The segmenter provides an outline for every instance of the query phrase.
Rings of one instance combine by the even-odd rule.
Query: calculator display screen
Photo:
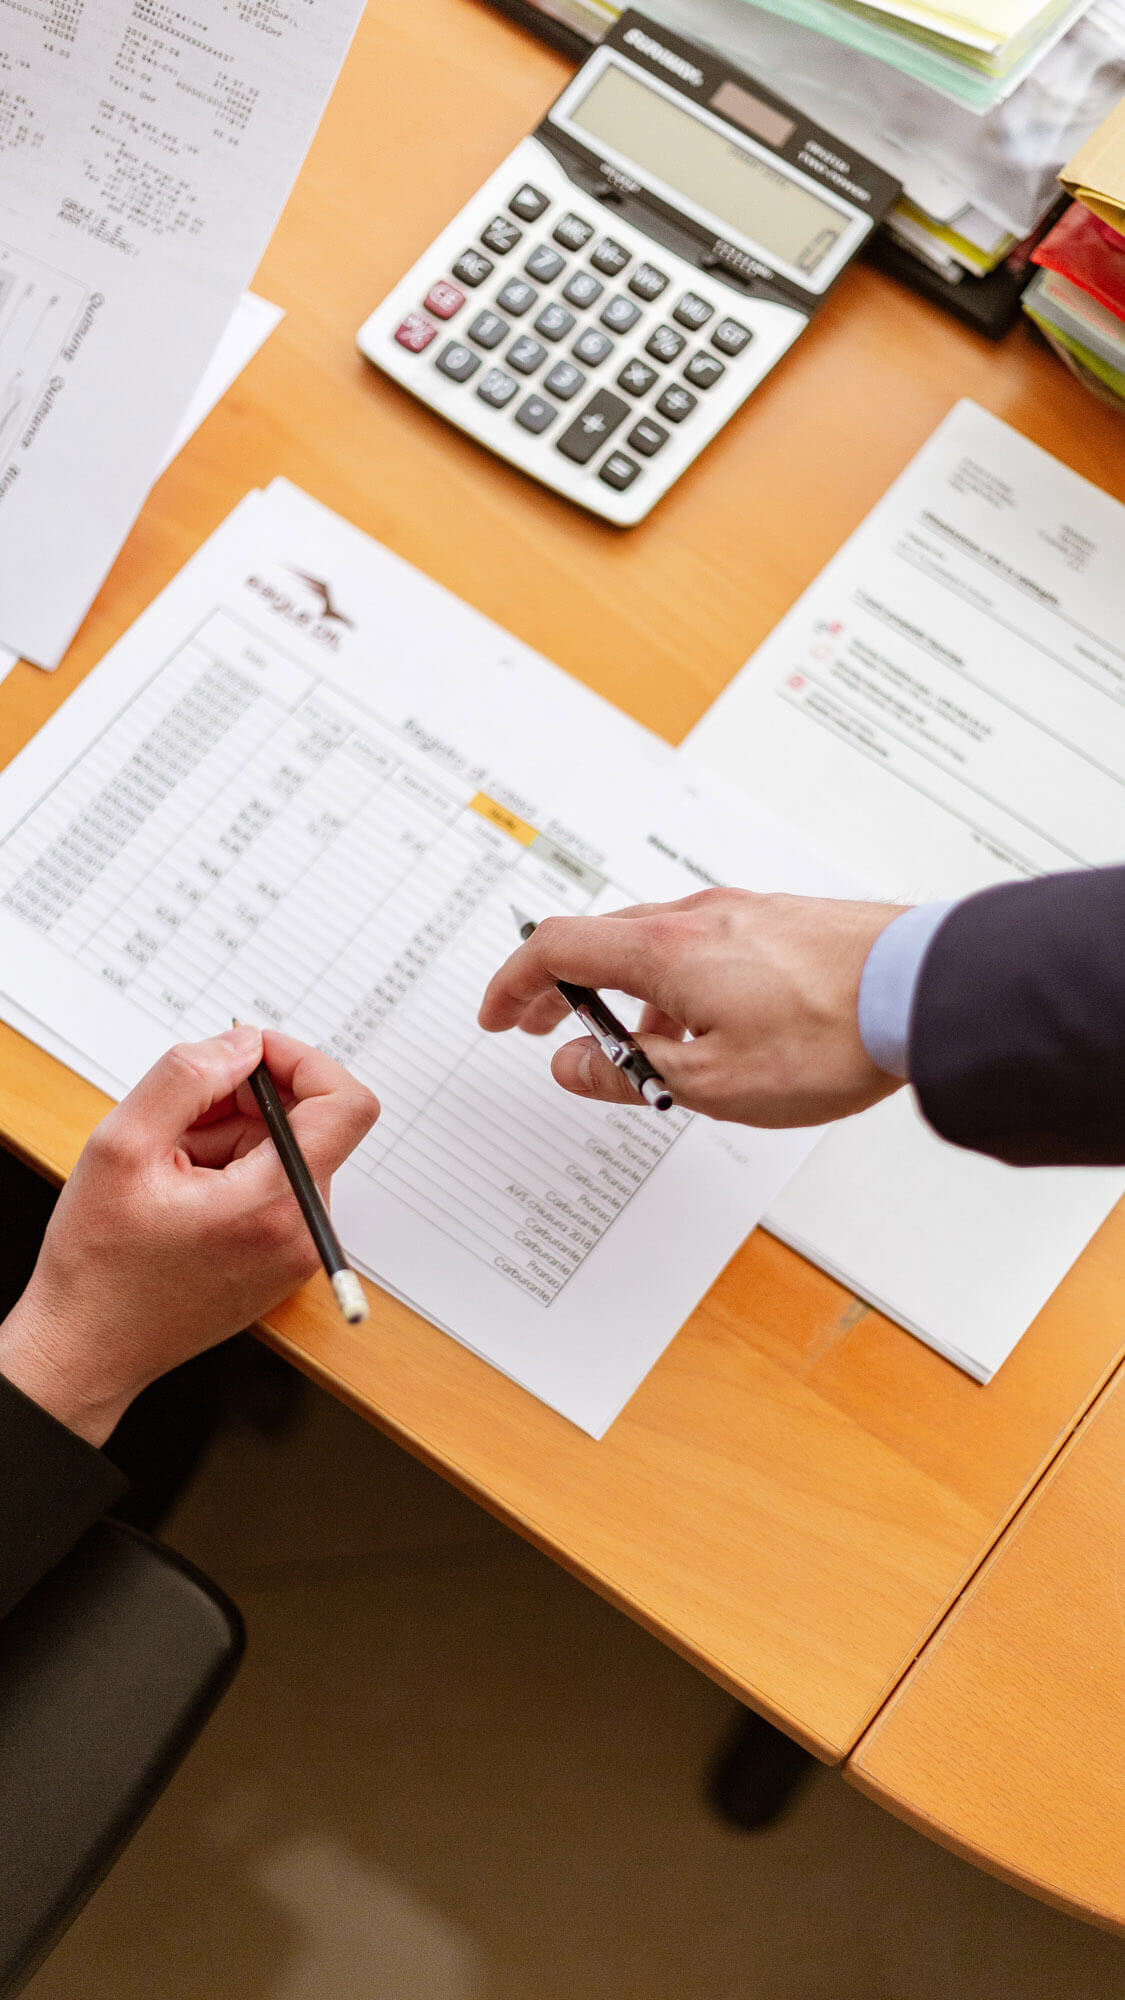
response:
[[[584,96],[568,108],[568,123],[632,160],[641,169],[710,213],[721,226],[806,275],[812,275],[849,227],[849,215],[802,186],[783,170],[745,147],[612,61],[597,76]]]

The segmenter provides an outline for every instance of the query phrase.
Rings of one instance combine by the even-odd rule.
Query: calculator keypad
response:
[[[472,383],[474,399],[555,450],[577,467],[589,466],[602,485],[622,494],[645,475],[646,465],[668,446],[673,431],[698,408],[699,396],[719,382],[753,340],[753,331],[695,288],[682,290],[662,308],[667,317],[654,324],[651,309],[672,284],[671,275],[627,244],[598,231],[596,221],[558,204],[527,180],[456,259],[449,276],[435,276],[417,311],[406,312],[393,334],[399,348],[420,355],[435,341],[441,322],[453,319],[490,278],[495,288],[477,299],[462,340],[448,340],[426,364],[454,383]],[[497,275],[495,259],[508,256],[523,242],[521,275]],[[589,389],[587,370],[601,368],[613,358],[612,387]],[[526,242],[521,224],[542,223],[543,235]],[[561,412],[585,391],[589,398],[566,420]],[[527,378],[543,368],[541,390],[530,393]],[[531,315],[526,334],[511,324]],[[622,424],[625,449],[611,441]],[[568,355],[550,353],[564,341],[569,343]],[[607,293],[607,278],[623,286]]]
[[[507,352],[506,359],[509,366],[526,376],[534,372],[546,358],[547,350],[529,336],[525,335],[517,339]]]
[[[545,306],[534,321],[535,330],[551,342],[556,342],[565,337],[576,325],[576,315],[553,300]]]
[[[506,255],[522,240],[523,232],[510,218],[497,214],[481,233],[481,242],[497,255]]]
[[[518,277],[508,280],[497,295],[496,303],[500,310],[516,316],[523,316],[537,301],[539,294],[533,286]]]
[[[673,318],[681,325],[697,330],[703,327],[713,315],[713,307],[704,299],[697,294],[689,291],[682,296],[673,310]]]
[[[479,357],[475,355],[463,344],[456,342],[449,342],[439,353],[436,364],[443,374],[457,382],[465,382],[472,376],[480,365]]]
[[[564,401],[569,401],[585,385],[586,377],[582,371],[566,360],[559,360],[544,379],[544,386],[548,392]]]
[[[726,372],[724,364],[714,355],[701,351],[693,356],[685,365],[683,371],[684,379],[695,387],[708,389]]]
[[[554,406],[541,396],[533,395],[525,400],[515,414],[516,422],[533,434],[540,434],[547,429],[554,420],[558,413]]]
[[[601,282],[590,273],[583,271],[577,271],[562,289],[562,297],[570,304],[582,309],[592,306],[602,295],[604,288]]]
[[[465,295],[460,288],[445,280],[438,280],[431,288],[424,301],[425,310],[444,321],[453,317],[465,303]]]
[[[595,232],[593,226],[573,213],[563,215],[553,231],[554,240],[565,247],[575,251],[583,249]]]
[[[534,247],[525,260],[523,268],[527,275],[540,283],[547,284],[553,282],[565,268],[565,259],[548,244],[543,243]]]
[[[585,464],[596,455],[603,444],[629,413],[629,406],[608,391],[599,390],[556,441],[556,448],[575,463]]]
[[[590,252],[590,261],[594,269],[605,275],[616,276],[626,269],[631,259],[630,252],[623,246],[610,238],[605,238]]]
[[[468,248],[454,265],[452,274],[454,278],[464,285],[475,288],[485,281],[495,268],[492,260],[481,252],[473,248]]]
[[[522,220],[530,222],[537,220],[549,206],[549,197],[529,183],[525,183],[514,195],[509,204],[510,210]]]
[[[606,335],[595,328],[589,327],[582,332],[574,343],[571,350],[576,358],[589,366],[596,366],[614,352],[614,344]]]
[[[645,345],[645,352],[662,363],[668,363],[675,360],[687,345],[686,337],[665,323],[655,328]]]
[[[490,406],[499,409],[504,408],[518,391],[518,382],[503,369],[493,366],[488,369],[477,389],[477,395]]]
[[[751,331],[739,322],[728,317],[721,320],[711,335],[711,344],[725,355],[734,356],[742,352],[753,338]]]
[[[608,300],[600,315],[601,323],[612,331],[619,333],[627,331],[635,324],[641,315],[641,308],[621,295],[615,295]]]
[[[478,313],[468,328],[468,337],[477,345],[487,350],[491,350],[501,344],[511,330],[509,324],[493,311],[486,309]]]

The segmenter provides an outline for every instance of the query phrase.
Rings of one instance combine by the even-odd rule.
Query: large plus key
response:
[[[557,449],[576,463],[586,464],[630,412],[630,406],[622,399],[604,390],[599,389],[556,442]]]

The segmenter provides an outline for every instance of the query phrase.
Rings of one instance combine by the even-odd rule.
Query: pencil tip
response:
[[[536,927],[536,922],[514,906],[510,904],[510,910],[517,927],[526,938],[532,934]]]

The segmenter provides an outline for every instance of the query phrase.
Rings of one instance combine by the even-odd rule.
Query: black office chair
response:
[[[116,1521],[99,1522],[0,1625],[0,2000],[19,1994],[85,1903],[166,1786],[236,1670],[245,1644],[241,1617],[221,1592],[177,1555]]]

